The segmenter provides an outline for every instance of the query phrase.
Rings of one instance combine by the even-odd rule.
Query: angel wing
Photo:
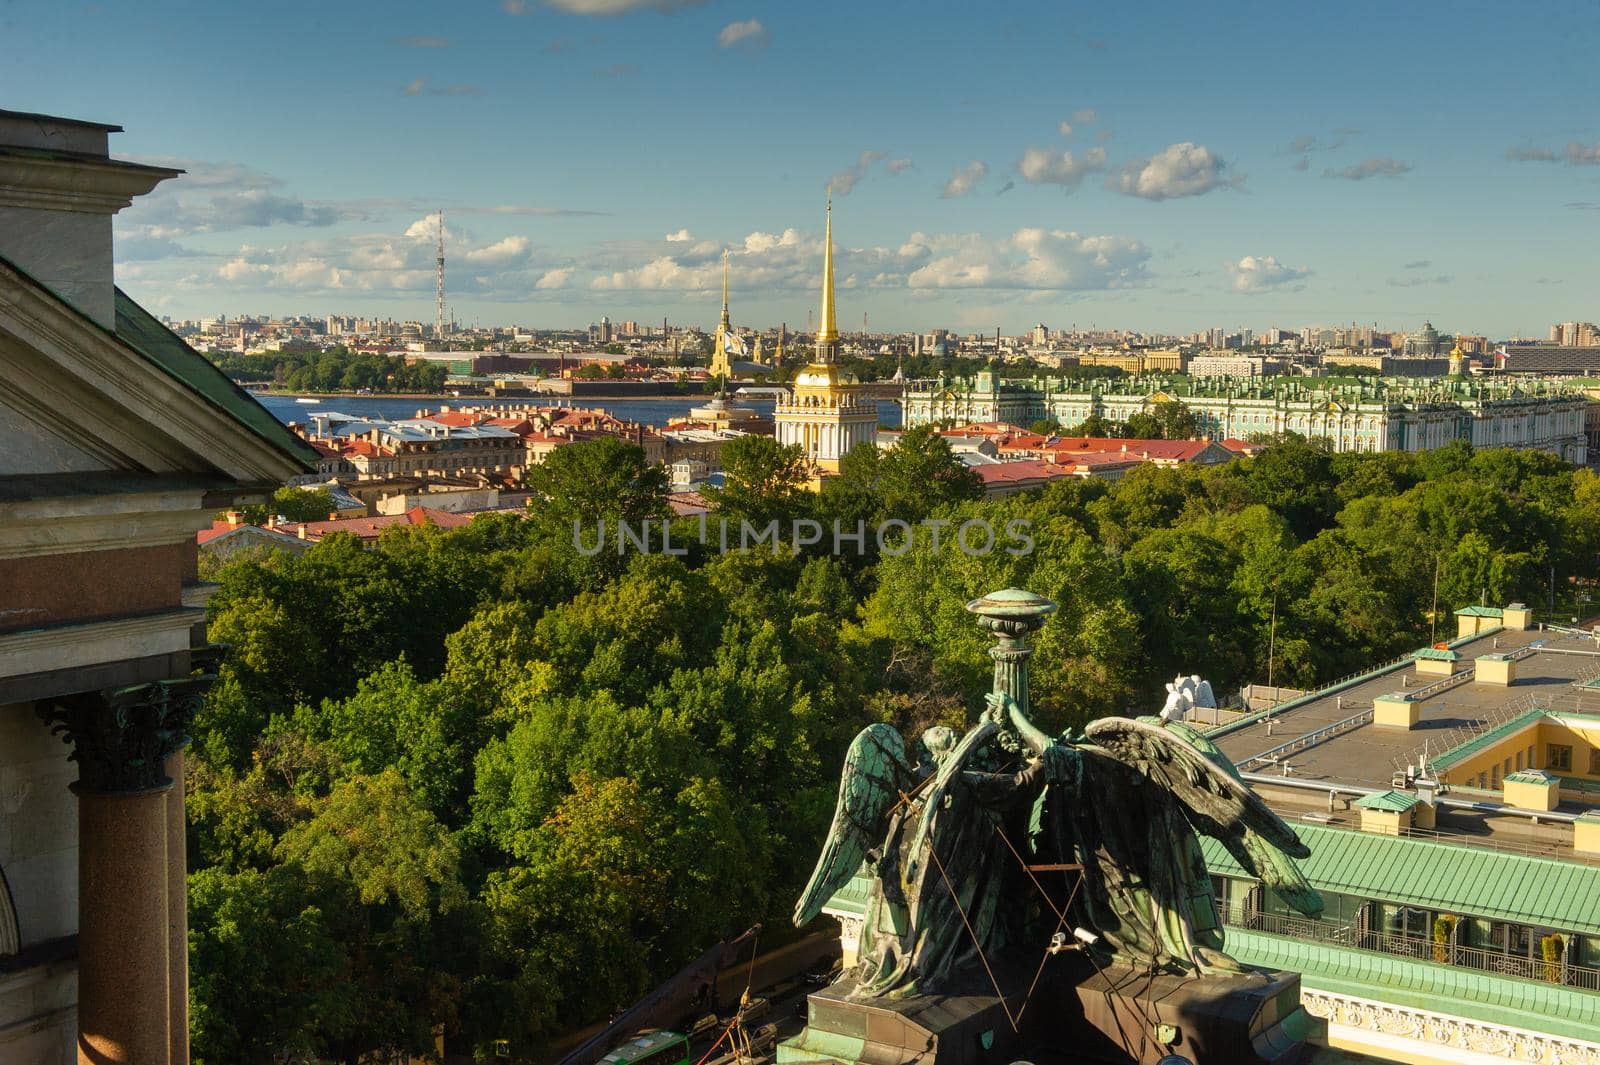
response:
[[[796,906],[792,922],[799,928],[813,919],[830,897],[850,880],[873,848],[881,844],[888,829],[889,814],[904,787],[910,785],[912,770],[901,735],[888,724],[876,723],[866,727],[853,739],[845,758],[835,812],[826,843],[810,878]]]
[[[1237,771],[1214,745],[1191,741],[1187,727],[1165,727],[1143,720],[1107,717],[1091,723],[1084,732],[1088,740],[1158,784],[1174,797],[1193,828],[1220,841],[1247,872],[1254,874],[1295,910],[1313,917],[1321,914],[1324,902],[1293,860],[1307,858],[1310,852],[1291,827],[1283,821],[1237,776]]]

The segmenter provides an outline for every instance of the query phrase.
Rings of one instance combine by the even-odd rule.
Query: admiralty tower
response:
[[[812,361],[796,375],[791,396],[777,405],[774,414],[777,443],[799,445],[814,465],[824,472],[838,472],[840,459],[855,445],[874,442],[879,421],[876,401],[862,393],[859,383],[852,376],[842,373],[838,364],[840,343],[836,322],[830,196],[827,207],[820,323]]]

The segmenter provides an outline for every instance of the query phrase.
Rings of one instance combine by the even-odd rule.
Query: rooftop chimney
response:
[[[112,216],[164,180],[182,174],[181,170],[114,161],[108,155],[108,136],[122,127],[63,118],[0,110],[0,255],[107,330],[115,328],[112,234]]]

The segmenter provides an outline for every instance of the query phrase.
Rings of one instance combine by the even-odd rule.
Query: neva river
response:
[[[710,397],[646,399],[628,399],[578,398],[564,401],[555,397],[459,398],[446,396],[423,398],[401,398],[370,396],[315,397],[315,403],[301,403],[294,395],[251,393],[269,411],[282,422],[305,421],[313,411],[335,411],[358,417],[386,420],[410,419],[421,409],[436,409],[445,404],[455,408],[502,404],[566,405],[603,410],[619,418],[654,427],[664,426],[669,420],[686,416],[691,408],[705,404]],[[901,421],[900,404],[892,400],[878,400],[879,423],[886,428],[899,428]],[[767,417],[771,416],[775,404],[769,399],[734,400]]]

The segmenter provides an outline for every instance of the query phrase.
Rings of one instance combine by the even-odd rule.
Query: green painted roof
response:
[[[1396,955],[1363,951],[1229,927],[1225,929],[1226,951],[1247,964],[1302,972],[1304,987],[1536,1031],[1589,1041],[1600,1028],[1600,994],[1561,985],[1506,977],[1466,968],[1428,962]]]
[[[1455,661],[1461,657],[1457,651],[1429,647],[1415,651],[1413,657],[1420,660]]]
[[[1514,772],[1504,778],[1506,782],[1512,782],[1545,785],[1557,782],[1557,778],[1553,775],[1537,769],[1527,769]]]
[[[1502,723],[1431,759],[1432,766],[1439,770],[1446,769],[1471,756],[1495,745],[1534,724],[1549,713],[1546,709],[1535,707]]]
[[[1484,606],[1471,605],[1454,611],[1455,615],[1462,616],[1503,618],[1504,609]]]
[[[1416,796],[1402,792],[1390,790],[1385,792],[1368,795],[1353,803],[1356,808],[1397,813],[1407,812],[1417,805],[1419,801]]]
[[[1465,844],[1452,844],[1309,824],[1294,826],[1312,855],[1298,864],[1317,889],[1414,906],[1600,936],[1600,867],[1501,851]],[[1247,875],[1220,843],[1202,837],[1205,860],[1213,874],[1240,877]]]
[[[162,369],[190,390],[202,396],[260,438],[300,461],[307,470],[315,470],[319,456],[310,445],[290,431],[247,392],[238,386],[213,364],[191,348],[118,288],[115,293],[116,337]]]

